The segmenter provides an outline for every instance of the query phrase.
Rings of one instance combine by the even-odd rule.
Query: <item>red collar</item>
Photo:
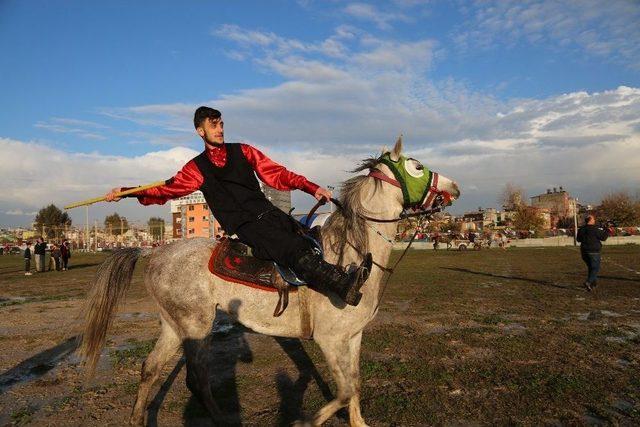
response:
[[[215,166],[220,167],[225,167],[227,157],[226,146],[223,142],[223,144],[216,146],[212,148],[205,146],[206,152],[209,159]]]
[[[223,144],[217,145],[215,145],[211,148],[209,148],[209,146],[205,144],[205,147],[206,151],[211,152],[218,152],[222,150],[226,151],[226,145],[224,142]]]

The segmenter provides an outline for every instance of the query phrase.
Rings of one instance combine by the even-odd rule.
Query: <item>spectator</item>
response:
[[[587,279],[584,283],[584,287],[590,292],[596,288],[597,281],[597,277],[600,267],[601,256],[600,252],[602,246],[601,241],[605,241],[608,237],[607,231],[595,225],[595,216],[591,214],[585,218],[585,225],[579,228],[577,235],[577,241],[581,243],[581,255],[583,260],[587,266],[588,270],[588,275]]]
[[[39,237],[35,245],[34,250],[36,265],[36,272],[45,272],[45,253],[47,244],[44,241],[42,237]]]
[[[64,271],[66,271],[68,267],[68,261],[71,256],[71,254],[70,245],[68,240],[65,240],[62,244],[60,248],[61,253],[62,269]]]
[[[30,242],[26,242],[26,247],[24,252],[25,268],[25,275],[33,275],[30,271],[31,255]]]
[[[61,250],[59,246],[54,244],[51,250],[51,256],[53,260],[54,264],[54,267],[56,271],[60,271],[61,269]]]

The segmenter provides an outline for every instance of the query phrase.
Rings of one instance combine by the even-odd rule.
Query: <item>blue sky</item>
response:
[[[32,212],[51,202],[59,205],[100,194],[112,186],[137,184],[169,177],[202,146],[190,123],[194,107],[204,103],[223,110],[229,142],[244,141],[257,145],[274,158],[322,185],[333,185],[350,175],[345,171],[404,132],[407,151],[463,185],[463,197],[453,211],[493,205],[506,181],[525,187],[531,196],[560,184],[584,200],[595,203],[607,191],[637,189],[640,148],[640,3],[632,1],[578,1],[458,2],[403,0],[384,2],[301,1],[175,2],[13,1],[0,1],[0,176],[10,189],[0,196],[0,225],[29,224]],[[143,208],[130,201],[94,207],[90,213],[98,220],[113,209],[141,221],[155,214],[167,215],[168,207]],[[311,204],[311,198],[297,194],[293,202],[303,210]],[[84,214],[72,212],[78,222]]]

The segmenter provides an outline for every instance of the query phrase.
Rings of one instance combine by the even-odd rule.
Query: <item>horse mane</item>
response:
[[[361,194],[368,177],[364,175],[359,175],[344,181],[340,187],[340,202],[343,207],[333,213],[322,228],[323,243],[327,243],[332,251],[338,255],[337,265],[342,265],[346,246],[349,244],[361,254],[369,253],[369,242],[365,220],[359,214],[367,214],[367,209],[363,206],[362,194]],[[379,159],[374,157],[362,160],[359,166],[349,172],[354,173],[374,168],[379,163]],[[374,195],[381,183],[375,180]]]

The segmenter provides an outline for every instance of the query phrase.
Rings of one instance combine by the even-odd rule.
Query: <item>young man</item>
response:
[[[31,252],[30,246],[31,244],[30,242],[26,242],[26,247],[24,252],[25,270],[25,275],[32,275],[31,271],[30,273]]]
[[[279,190],[302,190],[319,200],[331,198],[331,193],[297,174],[274,162],[256,148],[246,144],[224,144],[224,124],[219,110],[203,106],[197,109],[194,116],[194,125],[205,146],[205,150],[189,162],[172,178],[165,185],[134,194],[143,205],[163,204],[168,200],[184,196],[198,190],[202,191],[209,207],[228,235],[236,234],[242,242],[253,248],[253,255],[261,259],[274,261],[280,265],[290,268],[301,278],[317,289],[321,286],[339,295],[347,304],[358,305],[360,298],[359,289],[367,279],[371,266],[371,257],[368,253],[362,265],[346,273],[335,266],[324,261],[321,255],[308,240],[296,232],[296,226],[290,217],[272,204],[260,189],[255,174],[266,184]],[[106,195],[107,201],[117,201],[116,194],[123,188],[116,188]]]
[[[36,272],[43,272],[46,270],[45,265],[45,256],[47,244],[44,241],[42,237],[38,237],[36,245],[35,243],[34,252],[36,263]]]
[[[65,240],[61,246],[60,249],[61,250],[62,268],[63,271],[66,271],[68,267],[68,261],[71,256],[71,253],[68,240]]]
[[[588,270],[588,277],[583,286],[589,291],[595,290],[597,283],[597,277],[600,267],[601,256],[600,251],[602,246],[601,241],[605,241],[608,237],[608,232],[604,229],[600,228],[595,225],[595,216],[591,214],[585,218],[585,225],[579,228],[577,235],[577,241],[581,243],[581,255],[583,260],[587,266]]]

